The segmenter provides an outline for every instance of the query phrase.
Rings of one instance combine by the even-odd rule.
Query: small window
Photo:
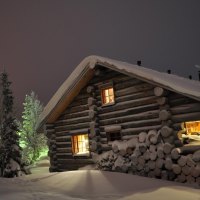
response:
[[[106,133],[108,142],[110,141],[121,140],[121,133],[119,132],[113,132],[111,133]]]
[[[183,122],[181,126],[183,130],[179,131],[179,137],[182,138],[184,143],[198,142],[196,141],[200,142],[200,121],[192,121],[188,122]]]
[[[82,155],[89,154],[89,143],[88,134],[79,134],[81,135],[76,135],[72,136],[72,144],[73,154],[76,155]]]
[[[112,86],[110,87],[102,88],[101,90],[102,104],[104,105],[113,104],[114,102],[114,91]]]
[[[187,134],[190,135],[200,135],[200,121],[193,121],[191,122],[185,122],[185,126]]]

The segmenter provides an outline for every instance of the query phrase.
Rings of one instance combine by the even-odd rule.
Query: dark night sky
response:
[[[33,90],[38,94],[39,98],[44,105],[47,103],[54,93],[71,72],[83,58],[89,55],[99,55],[132,63],[136,63],[137,60],[142,60],[142,65],[154,69],[161,71],[165,71],[171,67],[173,73],[187,77],[190,73],[197,80],[197,69],[193,66],[196,64],[200,65],[200,0],[81,0],[0,0],[0,65],[1,69],[5,66],[11,80],[16,102],[16,107],[19,114],[22,110],[22,104],[25,94]]]

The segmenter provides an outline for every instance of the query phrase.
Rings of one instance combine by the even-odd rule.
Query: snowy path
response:
[[[37,173],[25,177],[10,179],[6,179],[0,178],[0,199],[3,200],[71,200],[123,200],[144,200],[148,199],[159,200],[179,200],[177,199],[186,200],[200,200],[200,189],[191,188],[185,185],[172,182],[159,180],[136,176],[125,174],[110,172],[106,172],[91,170],[81,170],[79,171],[75,171],[59,173]]]

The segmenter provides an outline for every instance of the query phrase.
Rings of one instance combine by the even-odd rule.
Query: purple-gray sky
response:
[[[161,71],[165,71],[170,68],[173,73],[188,77],[189,73],[197,80],[197,69],[193,66],[196,64],[200,65],[200,0],[81,0],[0,0],[0,65],[1,69],[4,64],[12,82],[18,113],[22,112],[22,104],[25,94],[33,90],[38,94],[39,98],[44,105],[48,102],[57,89],[84,57],[94,54],[124,61],[135,64],[137,60],[142,60],[142,65],[154,69]]]

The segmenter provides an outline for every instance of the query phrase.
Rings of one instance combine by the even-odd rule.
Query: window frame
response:
[[[114,105],[115,103],[115,91],[113,86],[113,82],[108,82],[110,83],[106,83],[99,86],[100,91],[101,95],[101,105],[102,107],[107,106]],[[104,97],[105,99],[104,92],[106,90],[111,89],[112,87],[113,91],[113,102],[105,103],[104,102]]]
[[[89,139],[89,134],[87,133],[79,133],[71,135],[71,143],[72,143],[71,147],[72,149],[72,153],[74,157],[78,157],[81,156],[79,157],[85,156],[89,157],[90,156],[90,152]],[[79,144],[78,140],[78,136],[79,136],[81,135],[87,135],[88,139],[88,152],[79,154],[77,153],[80,152],[75,150],[79,149],[78,146],[78,142]],[[75,143],[77,146],[78,147],[75,147]],[[75,141],[76,139],[76,143]]]
[[[200,120],[192,120],[190,121],[186,121],[181,123],[181,130],[179,130],[178,134],[178,138],[182,140],[184,146],[185,145],[189,146],[192,145],[198,145],[199,147],[200,143],[200,134],[194,134],[195,132],[190,133],[189,131],[188,133],[189,126],[188,128],[186,124],[189,123],[187,124],[198,122],[200,122]]]

